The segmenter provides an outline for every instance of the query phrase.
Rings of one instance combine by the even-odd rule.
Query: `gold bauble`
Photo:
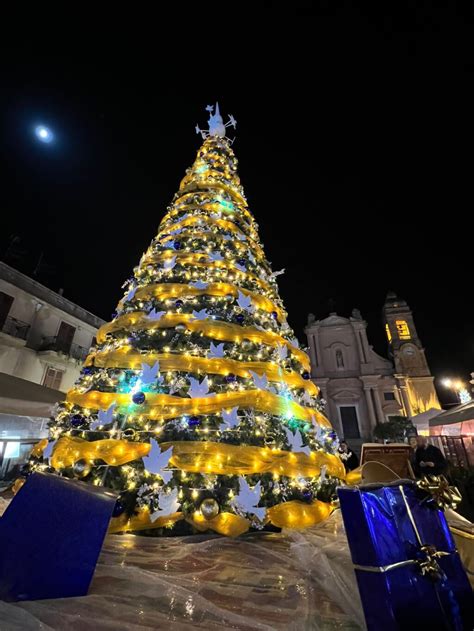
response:
[[[203,517],[208,520],[211,520],[218,515],[220,510],[218,502],[212,498],[207,498],[202,501],[200,505],[200,511]]]
[[[91,466],[89,462],[84,459],[80,459],[75,462],[73,466],[73,471],[75,476],[80,477],[80,478],[85,477],[89,474],[91,470]]]

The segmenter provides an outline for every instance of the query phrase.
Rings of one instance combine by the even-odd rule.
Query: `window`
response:
[[[64,322],[61,322],[57,336],[56,345],[56,349],[67,354],[70,350],[76,329],[76,328]]]
[[[344,360],[342,351],[339,349],[337,349],[335,354],[336,360],[336,365],[337,369],[343,369],[344,367]]]
[[[388,323],[385,324],[386,333],[389,343],[393,342],[392,341],[392,337],[390,329]]]
[[[64,372],[56,369],[50,366],[48,366],[45,373],[43,381],[43,386],[56,390],[60,389],[62,379]]]
[[[358,422],[357,411],[355,406],[342,406],[339,408],[340,412],[341,422],[344,438],[345,439],[351,439],[360,438],[359,426]]]
[[[404,320],[396,320],[395,325],[396,323],[397,334],[398,332],[399,339],[410,339],[411,337],[409,328],[407,322]]]
[[[393,392],[384,392],[384,400],[387,401],[394,401],[396,400],[395,393]]]

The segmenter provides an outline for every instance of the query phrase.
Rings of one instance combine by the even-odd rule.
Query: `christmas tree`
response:
[[[111,488],[120,493],[111,530],[182,529],[181,521],[199,530],[209,529],[233,536],[264,525],[299,527],[310,526],[329,515],[336,485],[344,478],[344,468],[336,455],[337,439],[320,406],[317,387],[311,382],[309,360],[288,324],[276,281],[279,272],[272,272],[259,240],[258,226],[248,208],[237,173],[237,162],[225,129],[236,122],[231,116],[225,126],[217,105],[209,110],[209,131],[196,130],[204,139],[193,166],[188,170],[150,246],[124,287],[126,291],[111,322],[102,327],[74,387],[55,414],[49,441],[43,440],[33,452],[28,470],[49,470]]]

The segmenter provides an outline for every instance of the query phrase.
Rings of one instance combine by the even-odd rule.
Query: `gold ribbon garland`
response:
[[[113,439],[105,439],[94,441],[88,441],[78,437],[64,436],[57,441],[54,447],[50,460],[52,466],[56,469],[73,466],[78,460],[86,460],[90,465],[96,460],[103,460],[107,465],[118,466],[123,465],[143,457],[149,453],[150,449],[150,444]]]
[[[123,330],[132,331],[145,329],[150,330],[166,328],[173,328],[180,324],[185,325],[190,332],[201,333],[217,341],[228,341],[238,343],[245,340],[257,343],[262,343],[273,347],[286,346],[290,352],[302,365],[305,370],[310,370],[310,364],[308,356],[301,350],[279,335],[271,331],[262,331],[253,327],[244,327],[236,324],[211,320],[195,320],[191,314],[181,314],[177,313],[165,315],[157,321],[150,320],[145,312],[137,311],[119,316],[113,321],[102,326],[97,332],[97,342],[100,344],[106,341],[107,334]]]
[[[283,310],[269,299],[256,293],[243,288],[240,288],[228,283],[209,283],[205,289],[198,289],[187,284],[177,283],[159,283],[155,284],[150,284],[137,289],[135,294],[135,298],[144,300],[155,297],[165,300],[169,298],[181,298],[191,296],[200,296],[204,295],[217,296],[224,296],[228,295],[237,296],[239,291],[246,296],[250,297],[254,305],[263,310],[269,313],[275,312],[280,319],[285,319],[285,314]]]
[[[322,465],[326,466],[328,474],[343,480],[345,476],[344,466],[338,457],[323,451],[312,451],[310,455],[300,452],[291,452],[278,449],[245,445],[235,445],[205,441],[174,441],[159,444],[164,451],[173,446],[173,450],[170,460],[170,466],[191,473],[199,473],[229,475],[246,475],[270,473],[293,478],[302,477],[314,477],[320,475]]]
[[[171,371],[185,371],[189,373],[226,375],[234,374],[244,378],[251,378],[250,370],[260,375],[265,374],[270,382],[283,382],[290,386],[303,389],[313,396],[317,396],[318,390],[312,381],[303,379],[300,374],[293,371],[288,372],[273,362],[247,362],[226,358],[209,359],[204,357],[180,355],[175,353],[149,353],[145,354],[132,350],[128,345],[112,351],[99,351],[91,354],[86,358],[85,366],[92,365],[103,368],[115,368],[141,370],[143,363],[152,363],[159,361],[160,371],[164,372]]]
[[[240,228],[229,219],[216,218],[207,216],[205,219],[202,215],[193,215],[182,220],[176,222],[165,228],[164,225],[167,219],[171,219],[171,216],[167,215],[161,223],[158,235],[162,232],[179,229],[183,227],[190,226],[204,222],[206,226],[214,225],[235,234],[244,234]],[[251,228],[253,237],[245,235],[250,246],[250,249],[254,249],[258,257],[265,258],[263,250],[258,241],[258,237],[252,226]],[[199,210],[205,208],[205,204],[201,206],[190,206],[189,210]],[[212,233],[213,236],[222,238],[220,234]]]
[[[250,521],[236,514],[226,512],[220,513],[215,517],[209,520],[203,517],[200,512],[196,512],[187,518],[188,523],[194,526],[199,532],[204,532],[210,529],[219,534],[235,538],[248,531],[250,526]]]
[[[103,392],[92,390],[82,393],[72,388],[67,394],[66,400],[83,408],[102,409],[107,409],[114,403],[120,408],[115,411],[130,414],[145,415],[151,420],[167,420],[180,415],[197,415],[219,413],[223,410],[237,406],[243,409],[250,408],[271,414],[293,418],[310,423],[315,419],[320,426],[331,428],[330,422],[315,408],[304,407],[283,397],[264,390],[252,390],[220,393],[213,396],[198,398],[186,398],[165,394],[146,392],[146,402],[140,406],[133,404],[130,393]]]
[[[196,254],[184,253],[178,253],[174,254],[174,250],[169,250],[165,252],[148,256],[143,260],[142,265],[146,265],[157,262],[164,262],[176,256],[179,264],[183,266],[188,265],[196,267],[204,267],[208,269],[218,270],[223,269],[235,274],[236,278],[250,281],[255,283],[264,291],[275,294],[274,288],[270,285],[251,273],[238,270],[232,262],[227,260],[217,261],[210,260],[208,255],[200,253]]]
[[[167,528],[171,528],[175,523],[184,519],[184,514],[180,512],[174,513],[163,517],[159,517],[153,521],[151,519],[149,510],[140,510],[137,515],[129,517],[124,514],[111,519],[107,533],[130,532],[159,528],[163,527]]]
[[[294,478],[301,477],[314,477],[320,475],[321,467],[325,465],[328,474],[343,480],[345,476],[344,468],[339,458],[323,451],[313,451],[310,455],[300,452],[289,452],[284,450],[244,445],[235,445],[205,441],[172,441],[159,444],[162,450],[174,448],[168,466],[190,473],[200,473],[224,475],[250,475],[258,473],[267,473]],[[72,466],[77,460],[86,460],[90,465],[96,460],[102,460],[108,465],[119,466],[147,456],[151,448],[150,443],[133,442],[121,439],[106,439],[94,441],[88,441],[79,437],[63,436],[55,444],[51,458],[51,464],[56,469]],[[48,441],[44,439],[35,447],[37,455],[40,443],[42,453]]]

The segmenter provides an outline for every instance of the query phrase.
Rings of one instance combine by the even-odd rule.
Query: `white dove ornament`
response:
[[[201,382],[193,377],[189,377],[190,386],[189,387],[188,394],[191,398],[195,398],[208,397],[215,396],[215,393],[209,393],[208,377],[205,377]]]
[[[168,483],[171,479],[173,474],[172,471],[167,471],[163,469],[167,466],[172,455],[173,448],[172,446],[164,452],[162,452],[158,443],[154,439],[151,444],[151,449],[148,455],[143,460],[146,470],[151,473],[159,475],[163,479],[164,483]]]
[[[258,374],[251,370],[249,370],[250,373],[252,377],[256,388],[259,389],[264,390],[268,388],[268,379],[266,375],[260,376]]]
[[[142,372],[140,376],[140,380],[143,385],[148,385],[156,381],[160,368],[159,361],[156,361],[154,365],[150,366],[151,365],[142,362]]]
[[[161,319],[166,313],[166,311],[156,311],[156,309],[152,309],[148,314],[148,318],[153,321],[157,321]]]
[[[224,356],[224,343],[221,343],[216,345],[212,342],[211,341],[210,348],[208,354],[208,358],[223,358]]]
[[[239,418],[237,413],[238,411],[238,405],[230,410],[222,410],[222,417],[224,422],[220,426],[220,430],[232,429],[236,427],[239,423]]]
[[[285,432],[287,437],[287,440],[290,446],[290,450],[293,452],[300,452],[304,453],[309,456],[311,452],[309,446],[304,446],[302,440],[301,434],[299,430],[296,430],[294,435],[288,428],[284,427]]]
[[[155,521],[160,517],[165,517],[174,513],[177,512],[181,504],[178,501],[178,489],[174,488],[170,493],[160,492],[158,498],[158,509],[150,515],[150,519],[153,523]]]
[[[250,297],[245,295],[239,289],[238,294],[237,303],[239,307],[251,313],[254,311],[254,307],[252,306],[252,302]]]
[[[259,482],[251,489],[244,477],[240,476],[239,479],[239,493],[232,501],[232,505],[238,510],[242,512],[254,515],[261,521],[265,519],[266,509],[263,507],[259,507],[257,506],[260,500],[261,494],[261,486]]]
[[[113,416],[114,410],[116,406],[116,403],[112,403],[107,410],[99,410],[97,420],[91,422],[89,428],[89,429],[94,430],[101,426],[109,424],[113,422]]]

